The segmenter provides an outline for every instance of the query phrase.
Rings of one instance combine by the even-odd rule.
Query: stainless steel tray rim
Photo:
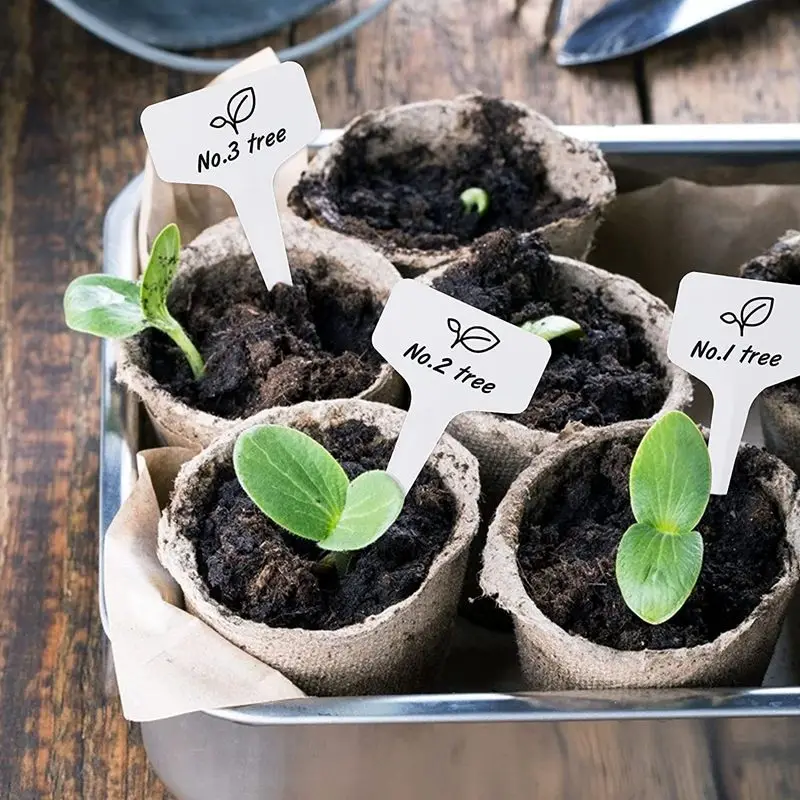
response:
[[[458,722],[525,722],[667,718],[712,718],[738,716],[800,716],[800,687],[740,689],[698,690],[677,700],[654,699],[651,692],[628,691],[630,701],[615,701],[607,692],[537,693],[486,693],[364,697],[360,698],[310,698],[234,708],[206,710],[197,712],[247,726],[308,724]],[[800,151],[800,124],[769,124],[765,125],[738,125],[560,126],[564,133],[600,144],[605,154],[712,156],[722,154],[747,154],[755,156],[796,156]],[[108,636],[108,621],[103,588],[105,534],[124,498],[123,489],[135,473],[135,453],[121,432],[121,419],[130,400],[114,380],[115,346],[105,341],[102,348],[100,491],[99,603],[102,625]],[[140,174],[127,185],[109,208],[104,225],[104,271],[124,276],[136,273],[136,218],[142,181]],[[314,150],[327,145],[340,135],[342,130],[328,129],[311,145]],[[582,708],[564,708],[563,699],[580,699]]]
[[[714,693],[715,705],[708,706],[710,693],[702,689],[671,702],[652,699],[649,708],[643,701],[617,700],[602,692],[531,693],[505,694],[498,693],[386,696],[339,698],[308,698],[265,704],[203,711],[202,713],[237,724],[250,725],[288,725],[461,723],[612,721],[656,719],[707,719],[737,717],[800,716],[800,689],[781,689],[718,690]],[[558,699],[574,697],[583,707],[558,707]]]

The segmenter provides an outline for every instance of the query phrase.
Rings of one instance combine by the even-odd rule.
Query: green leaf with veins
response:
[[[629,479],[632,511],[637,522],[622,537],[616,556],[616,578],[625,604],[642,619],[652,624],[664,622],[678,612],[691,594],[702,568],[703,544],[700,534],[694,529],[701,520],[710,499],[711,465],[706,443],[695,423],[683,412],[673,411],[658,419],[642,439],[632,462]]]
[[[537,320],[525,322],[520,327],[524,330],[548,341],[560,337],[565,337],[571,339],[579,339],[585,337],[585,333],[578,323],[566,317],[555,315],[550,315]]]
[[[677,534],[673,533],[664,533],[645,523],[638,523],[631,526],[621,538],[616,560],[616,576],[624,600],[630,609],[646,622],[656,625],[665,622],[680,610],[693,590],[701,569],[703,556],[703,544],[701,535],[696,531]]]
[[[345,472],[324,447],[302,432],[277,425],[262,425],[247,430],[238,437],[234,449],[234,468],[240,484],[259,509],[277,524],[298,536],[319,542],[330,534],[338,522],[345,504],[349,481]]]
[[[139,284],[124,279],[105,275],[93,274],[81,276],[72,281],[66,290],[63,301],[66,324],[73,330],[111,339],[127,338],[140,332],[148,326],[139,305]]]
[[[345,505],[338,523],[329,536],[319,544],[322,548],[333,551],[348,551],[362,549],[380,538],[396,520],[402,509],[404,501],[404,493],[398,483],[385,471],[376,470],[363,473],[355,478],[349,485]]]
[[[706,442],[694,422],[682,412],[674,411],[663,416],[647,431],[638,448],[631,466],[629,481],[632,511],[637,522],[646,523],[665,533],[677,533],[691,531],[702,518],[710,498],[711,478],[711,465]]]
[[[344,552],[361,549],[378,539],[394,522],[402,509],[404,498],[403,491],[394,479],[383,471],[371,471],[362,474],[350,482],[341,466],[324,447],[302,432],[277,425],[260,425],[243,432],[235,443],[233,460],[235,472],[242,487],[258,508],[274,522],[297,536],[315,541],[321,549]]]

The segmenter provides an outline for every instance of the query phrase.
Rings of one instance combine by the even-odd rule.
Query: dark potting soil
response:
[[[528,409],[513,418],[526,426],[558,432],[571,420],[595,426],[650,416],[659,410],[666,398],[665,371],[652,354],[637,321],[609,310],[598,296],[575,289],[561,291],[546,246],[535,237],[519,237],[507,231],[498,231],[484,237],[476,246],[475,260],[450,270],[433,283],[436,289],[516,325],[554,314],[566,316],[579,323],[586,336],[578,341],[560,337],[551,341],[552,356]]]
[[[220,479],[215,495],[210,497],[206,508],[198,509],[196,526],[187,530],[187,536],[195,543],[200,574],[208,584],[212,597],[240,616],[276,627],[332,630],[363,621],[410,596],[420,587],[436,555],[443,549],[453,529],[456,502],[432,468],[426,467],[412,489],[396,522],[377,542],[356,554],[345,576],[340,581],[335,570],[318,564],[324,553],[312,542],[289,534],[262,514],[241,488],[231,467]],[[395,442],[383,438],[377,429],[358,422],[347,422],[332,430],[305,430],[339,460],[350,479],[367,470],[385,468]]]
[[[779,241],[763,254],[749,261],[742,270],[742,277],[756,280],[794,284],[800,284],[800,253],[797,246],[793,247]]]
[[[546,169],[537,152],[522,145],[519,121],[523,114],[520,110],[495,98],[480,98],[475,109],[463,113],[462,124],[469,132],[469,142],[459,146],[447,162],[423,143],[375,159],[369,155],[374,142],[391,138],[391,132],[376,125],[346,133],[343,151],[335,170],[326,183],[314,176],[304,176],[290,194],[290,204],[300,216],[313,216],[303,198],[324,198],[345,218],[344,231],[369,241],[376,233],[402,247],[425,250],[450,248],[470,241],[486,232],[502,228],[530,231],[563,217],[576,216],[585,211],[587,203],[576,198],[561,198],[549,187]],[[483,188],[491,198],[489,208],[482,217],[475,212],[466,214],[459,197],[469,187]]]
[[[630,509],[628,474],[636,447],[612,441],[584,454],[580,463],[566,466],[568,472],[540,510],[530,509],[521,524],[518,561],[527,591],[545,615],[568,632],[619,650],[664,649],[695,646],[706,643],[743,622],[782,575],[782,559],[786,545],[783,521],[780,511],[759,485],[758,478],[769,478],[774,467],[762,451],[748,446],[746,457],[738,457],[729,491],[726,496],[713,496],[698,528],[704,540],[704,558],[700,577],[685,606],[670,620],[656,627],[641,621],[623,602],[615,578],[616,549],[623,532],[635,521]]]
[[[322,260],[308,270],[295,270],[293,286],[280,284],[268,292],[254,261],[250,258],[234,268],[200,270],[191,281],[175,281],[168,302],[171,313],[182,324],[206,361],[206,376],[196,381],[182,353],[165,334],[150,328],[141,334],[147,369],[153,377],[173,395],[193,407],[229,419],[245,417],[267,407],[288,405],[307,400],[320,400],[356,396],[376,380],[382,361],[371,345],[371,335],[383,307],[369,292],[320,278],[328,273]]]
[[[749,261],[742,270],[742,277],[755,280],[793,284],[800,284],[800,253],[797,246],[792,247],[779,241],[763,254]],[[764,393],[782,393],[787,396],[787,401],[796,401],[800,393],[800,378],[795,378],[786,382],[768,387]]]

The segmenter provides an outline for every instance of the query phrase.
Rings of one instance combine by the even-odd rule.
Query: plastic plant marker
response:
[[[395,285],[373,334],[372,341],[375,348],[406,380],[411,390],[411,404],[387,470],[408,493],[450,420],[464,411],[481,411],[511,414],[522,412],[528,405],[550,358],[551,348],[545,340],[416,281],[405,279]]]
[[[695,529],[708,506],[711,484],[711,463],[704,438],[693,421],[682,412],[672,411],[658,419],[643,437],[632,462],[629,479],[631,506],[636,523],[627,530],[620,541],[616,558],[616,579],[626,605],[649,624],[661,624],[679,611],[694,588],[702,566],[703,544],[701,535]]]
[[[287,62],[149,106],[142,113],[141,122],[155,169],[161,179],[168,182],[217,186],[227,192],[232,200],[268,289],[279,283],[292,284],[273,185],[276,170],[288,159],[311,142],[322,129],[305,73],[299,63]]]
[[[755,399],[765,388],[800,375],[800,286],[752,281],[747,279],[693,272],[686,275],[680,282],[668,347],[668,358],[692,375],[707,384],[713,395],[713,411],[710,427],[709,448],[712,466],[712,495],[727,494],[733,468],[749,411]]]
[[[361,549],[378,539],[393,524],[403,507],[404,494],[395,480],[385,472],[376,470],[363,473],[350,481],[339,463],[323,446],[302,432],[279,425],[260,425],[245,431],[238,436],[234,448],[234,467],[239,483],[258,508],[274,522],[297,536],[315,541],[325,551],[346,552]]]

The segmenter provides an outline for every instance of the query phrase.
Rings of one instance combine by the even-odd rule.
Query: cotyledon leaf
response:
[[[234,468],[240,484],[259,509],[277,524],[298,536],[319,542],[329,536],[339,522],[346,504],[349,482],[343,469],[321,444],[300,431],[276,425],[260,425],[245,431],[238,437],[234,449]]]
[[[404,492],[396,480],[385,471],[376,470],[363,473],[355,478],[348,487],[346,501],[341,517],[330,535],[319,543],[321,548],[333,551],[350,551],[364,548],[382,536],[396,520],[402,510],[404,501]]]
[[[131,281],[111,276],[95,274],[78,277],[69,284],[64,296],[64,309],[66,324],[73,330],[106,338],[117,339],[127,338],[143,330],[147,325],[139,304],[139,285]]]

